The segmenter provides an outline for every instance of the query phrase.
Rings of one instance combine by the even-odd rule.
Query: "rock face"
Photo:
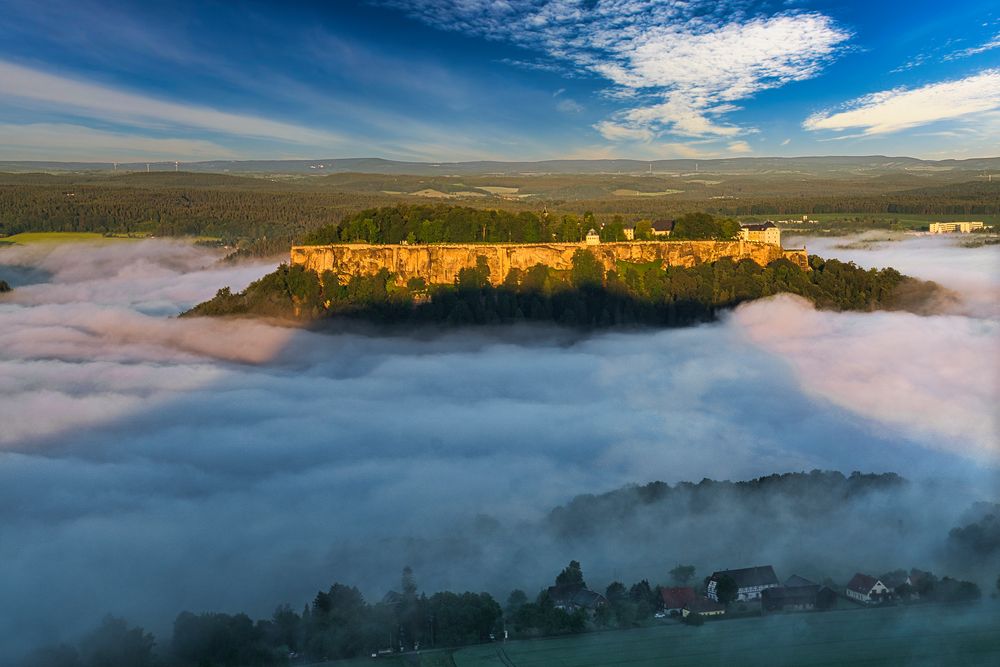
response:
[[[763,266],[784,256],[808,269],[805,250],[785,250],[776,245],[744,241],[638,241],[593,245],[582,243],[518,244],[387,245],[349,244],[291,247],[290,263],[321,273],[330,270],[341,276],[372,275],[384,268],[393,273],[400,285],[415,277],[423,278],[428,284],[453,284],[462,268],[475,267],[478,257],[484,256],[490,269],[490,280],[495,284],[501,283],[512,268],[526,270],[537,264],[543,264],[558,270],[570,270],[574,251],[584,249],[594,254],[607,270],[615,269],[617,261],[636,263],[658,262],[663,266],[689,267],[727,257],[735,260],[750,259]]]

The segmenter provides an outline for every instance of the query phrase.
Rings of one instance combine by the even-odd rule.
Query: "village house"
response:
[[[780,230],[771,220],[761,224],[751,224],[741,225],[739,232],[739,238],[746,241],[758,242],[781,246]]]
[[[761,595],[763,609],[767,611],[803,611],[815,609],[828,609],[836,603],[836,592],[829,588],[815,583],[797,575],[792,575],[779,587],[765,589]]]
[[[629,241],[633,241],[635,237],[635,227],[633,226],[623,227],[623,231],[625,238]]]
[[[686,605],[694,601],[697,597],[693,588],[689,587],[665,587],[660,589],[661,597],[661,609],[664,613],[672,615],[680,614]]]
[[[726,613],[725,606],[715,601],[704,598],[697,598],[687,603],[682,610],[681,615],[685,618],[694,613],[703,616],[720,616]]]
[[[890,589],[877,578],[861,573],[856,573],[847,585],[845,592],[848,598],[867,604],[883,600],[889,594]]]
[[[763,590],[780,586],[772,566],[768,565],[732,570],[717,571],[712,574],[707,584],[707,594],[710,599],[718,602],[717,583],[724,577],[730,577],[738,586],[736,600],[741,601],[760,599]]]
[[[675,225],[675,220],[671,220],[659,219],[661,220],[656,220],[651,223],[651,231],[654,236],[658,236],[669,237],[673,230]]]
[[[880,581],[892,592],[894,592],[902,586],[912,586],[912,580],[909,574],[901,570],[883,574],[877,579]]]
[[[600,234],[594,229],[592,227],[586,235],[585,240],[586,245],[596,245],[600,244]]]
[[[550,586],[546,591],[555,608],[571,613],[581,609],[591,612],[607,604],[606,598],[602,595],[576,584]]]

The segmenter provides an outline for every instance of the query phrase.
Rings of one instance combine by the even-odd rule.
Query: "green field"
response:
[[[794,665],[798,666],[857,665],[1000,665],[1000,606],[995,601],[971,606],[922,605],[793,614],[708,622],[700,627],[689,627],[671,620],[659,626],[622,631],[599,632],[576,636],[486,644],[456,650],[449,656],[443,651],[379,658],[378,664],[420,667],[544,667],[596,667],[604,665],[657,666]],[[327,664],[332,665],[373,664],[369,659]]]
[[[808,231],[822,229],[830,226],[839,227],[845,225],[864,223],[887,225],[891,222],[897,222],[903,229],[912,230],[926,230],[930,222],[965,221],[982,221],[987,225],[1000,226],[1000,215],[982,214],[926,214],[854,213],[836,213],[832,214],[809,214],[809,218],[820,223],[798,226],[791,226],[798,230]],[[782,214],[767,216],[753,216],[754,220],[762,218],[799,220],[803,214],[787,215]]]
[[[26,232],[0,238],[0,243],[25,245],[30,244],[53,243],[86,242],[108,242],[126,240],[136,240],[137,237],[115,236],[106,236],[100,233],[80,232]]]

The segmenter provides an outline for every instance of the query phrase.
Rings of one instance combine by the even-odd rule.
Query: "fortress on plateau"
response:
[[[571,270],[573,253],[581,249],[591,252],[607,271],[616,269],[619,262],[641,264],[658,263],[663,267],[673,266],[690,267],[728,257],[735,261],[749,259],[763,266],[785,257],[804,270],[809,270],[806,249],[784,249],[779,244],[741,239],[731,241],[638,241],[595,243],[591,240],[579,243],[479,244],[378,245],[358,243],[304,246],[292,246],[290,256],[290,262],[321,274],[327,271],[335,273],[341,280],[356,275],[374,275],[384,268],[393,274],[400,285],[413,278],[421,278],[429,284],[453,284],[462,269],[475,267],[479,257],[483,257],[490,269],[490,282],[499,285],[513,268],[525,271],[540,263],[556,270]]]

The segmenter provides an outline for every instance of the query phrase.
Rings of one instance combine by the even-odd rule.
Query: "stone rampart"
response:
[[[584,243],[394,245],[348,244],[291,247],[290,262],[321,273],[329,269],[340,276],[371,275],[384,268],[395,274],[401,285],[413,277],[423,278],[428,284],[449,284],[454,282],[461,269],[476,266],[478,256],[484,256],[490,269],[490,279],[495,284],[502,282],[512,268],[526,270],[537,264],[543,264],[558,270],[570,270],[574,251],[584,249],[594,254],[607,270],[615,269],[617,261],[637,263],[659,262],[663,266],[689,267],[727,257],[735,261],[750,259],[763,266],[784,256],[800,264],[806,251],[786,251],[776,245],[739,240],[735,241],[641,241],[588,245]]]

